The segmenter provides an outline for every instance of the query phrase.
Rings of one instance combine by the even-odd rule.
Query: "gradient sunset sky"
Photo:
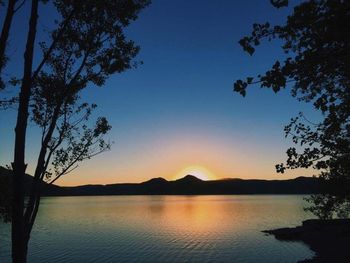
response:
[[[111,77],[103,88],[92,87],[83,92],[83,99],[89,102],[95,102],[99,106],[95,116],[106,116],[113,127],[108,137],[114,143],[111,151],[107,152],[81,164],[79,168],[59,181],[59,185],[104,184],[122,182],[141,182],[154,177],[163,177],[170,180],[180,177],[191,171],[206,174],[208,179],[235,177],[244,178],[285,179],[303,175],[311,175],[312,171],[298,170],[282,175],[276,173],[274,165],[285,160],[285,151],[292,143],[284,137],[283,126],[301,110],[312,119],[317,117],[310,105],[299,102],[286,91],[276,94],[269,90],[251,87],[245,99],[232,91],[233,82],[237,79],[255,75],[268,69],[275,59],[283,55],[277,43],[263,44],[252,57],[242,51],[238,43],[239,39],[250,32],[254,22],[264,22],[281,23],[291,9],[274,9],[268,0],[232,1],[168,0],[153,0],[152,4],[140,13],[140,17],[127,30],[127,36],[141,46],[141,51],[136,60],[142,60],[144,64],[135,69]],[[0,143],[1,147],[0,166],[11,163],[13,148],[15,111],[0,112]],[[39,143],[37,130],[30,124],[28,135],[27,151],[28,173],[33,171]],[[23,24],[17,22],[14,28],[18,33],[23,29]],[[18,44],[22,39],[13,37],[12,41]],[[19,52],[15,47],[10,52]]]

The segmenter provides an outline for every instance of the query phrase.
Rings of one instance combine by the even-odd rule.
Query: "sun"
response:
[[[192,175],[202,180],[215,180],[216,178],[216,176],[211,172],[207,169],[201,166],[193,165],[194,166],[189,166],[183,169],[177,173],[174,177],[174,179],[179,179],[187,175]]]

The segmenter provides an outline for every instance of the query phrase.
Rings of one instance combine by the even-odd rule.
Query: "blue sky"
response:
[[[302,111],[312,118],[317,118],[311,106],[299,102],[286,91],[275,94],[270,90],[251,87],[245,99],[232,91],[233,82],[237,79],[256,75],[268,69],[276,59],[283,55],[277,42],[263,44],[252,57],[244,53],[238,43],[240,38],[250,33],[252,23],[269,21],[273,24],[283,22],[290,9],[274,9],[267,0],[235,1],[186,1],[154,0],[152,4],[141,12],[139,19],[130,25],[127,31],[127,36],[141,46],[141,52],[136,59],[145,62],[137,68],[111,77],[103,88],[90,87],[81,94],[84,100],[97,103],[99,106],[95,116],[106,116],[114,128],[108,136],[114,143],[112,150],[84,164],[61,182],[68,185],[84,183],[137,182],[156,176],[161,176],[170,179],[180,170],[188,166],[196,165],[207,168],[218,177],[233,177],[282,179],[305,174],[305,171],[294,172],[285,176],[277,175],[274,171],[274,164],[285,160],[285,150],[291,143],[284,138],[283,125],[288,123],[289,119]],[[13,144],[14,111],[0,113],[2,146],[0,162],[3,166],[11,161]],[[35,128],[31,126],[26,158],[33,168],[38,137]],[[22,16],[16,25],[12,42],[19,46],[23,33],[23,21],[26,17]],[[11,48],[13,56],[21,56],[20,48]],[[41,19],[46,22],[50,14],[46,9]],[[8,70],[20,70],[12,62]]]

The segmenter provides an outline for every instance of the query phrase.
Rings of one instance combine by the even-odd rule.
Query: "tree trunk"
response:
[[[41,193],[41,184],[43,181],[44,173],[46,172],[45,159],[48,145],[52,138],[52,135],[55,129],[61,106],[62,103],[59,103],[56,107],[47,133],[43,142],[42,143],[37,163],[36,168],[32,182],[32,185],[29,194],[29,200],[26,207],[24,215],[24,223],[26,227],[26,240],[30,240],[30,234],[36,217],[40,203]]]
[[[26,257],[28,240],[25,239],[26,227],[24,223],[24,188],[23,184],[25,171],[26,167],[25,162],[25,152],[26,132],[28,117],[29,100],[30,98],[32,82],[32,69],[34,49],[38,12],[38,0],[32,0],[31,12],[26,47],[24,55],[24,70],[21,89],[19,97],[19,104],[16,127],[15,130],[15,144],[13,168],[14,172],[13,177],[13,203],[12,226],[12,258],[14,263],[26,263]]]
[[[5,65],[5,52],[8,38],[10,29],[12,23],[12,19],[15,11],[15,6],[16,0],[9,0],[5,18],[2,29],[0,39],[0,76],[2,71],[2,70]]]

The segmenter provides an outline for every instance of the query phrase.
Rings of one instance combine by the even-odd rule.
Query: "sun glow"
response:
[[[201,166],[191,166],[187,167],[178,172],[174,177],[175,181],[177,179],[179,179],[187,175],[192,175],[202,180],[215,180],[216,178],[216,176],[211,172],[207,169]]]

